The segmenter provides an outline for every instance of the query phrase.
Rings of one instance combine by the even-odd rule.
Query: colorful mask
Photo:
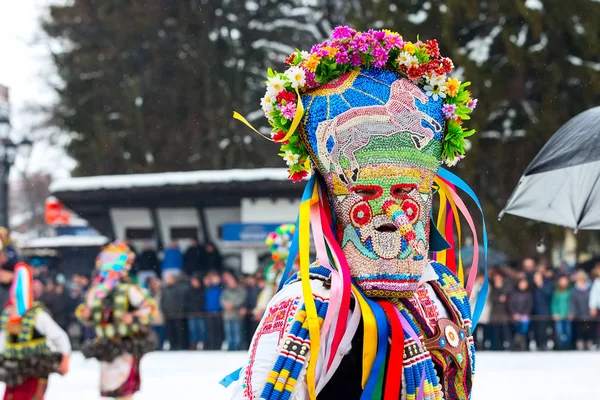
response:
[[[442,139],[445,122],[442,110],[442,99],[433,100],[422,88],[393,71],[381,69],[360,69],[346,74],[324,87],[308,92],[301,98],[307,109],[300,135],[308,150],[312,160],[324,178],[331,204],[336,215],[338,236],[356,282],[369,297],[403,297],[415,291],[427,260],[433,178],[441,163]],[[390,213],[393,208],[403,217],[403,223],[395,224]]]
[[[9,316],[11,322],[18,322],[33,305],[34,300],[33,291],[33,275],[30,267],[24,263],[19,263],[15,268],[15,273],[10,291],[10,301],[12,305],[10,317]]]
[[[96,268],[100,271],[95,283],[95,290],[90,292],[98,298],[102,298],[108,294],[117,284],[120,279],[127,276],[135,257],[135,255],[124,242],[116,241],[107,245],[99,254],[96,259]]]

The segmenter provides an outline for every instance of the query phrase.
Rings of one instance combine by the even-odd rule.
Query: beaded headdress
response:
[[[264,274],[266,280],[269,284],[274,282],[276,278],[283,270],[287,261],[292,240],[295,230],[295,224],[284,224],[279,226],[276,230],[270,233],[265,241],[271,255],[271,261],[265,269]]]
[[[104,298],[111,290],[115,288],[120,280],[128,278],[129,271],[135,259],[135,255],[125,243],[120,241],[115,241],[105,246],[96,258],[96,268],[99,274],[94,283],[94,288],[90,291],[90,295],[100,298]]]

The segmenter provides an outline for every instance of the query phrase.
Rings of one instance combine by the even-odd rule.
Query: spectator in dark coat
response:
[[[259,321],[255,317],[254,312],[256,308],[258,297],[261,291],[257,284],[256,276],[248,275],[245,280],[245,285],[247,292],[245,301],[242,309],[243,325],[242,341],[245,348],[249,347],[253,336],[258,326]]]
[[[206,329],[207,340],[204,349],[209,350],[221,350],[224,338],[223,323],[221,312],[222,310],[220,301],[222,292],[221,279],[219,275],[216,271],[210,271],[204,278],[205,293]]]
[[[64,284],[60,284],[55,286],[55,308],[54,312],[52,316],[56,322],[63,330],[68,331],[68,328],[73,317],[74,308],[73,306],[73,302],[69,294],[65,289]]]
[[[225,335],[228,345],[228,351],[240,350],[242,345],[242,309],[247,297],[247,290],[238,281],[233,274],[229,272],[225,272],[222,277],[224,285],[223,291],[221,295],[221,305],[223,309],[223,318]]]
[[[166,286],[163,288],[161,296],[161,309],[164,314],[165,321],[166,335],[168,341],[170,345],[170,350],[184,350],[188,349],[187,321],[183,314],[185,301],[185,296],[187,289],[187,285],[177,274],[172,271],[165,272],[165,280]]]
[[[138,274],[137,278],[140,283],[147,282],[148,278],[152,276],[159,277],[161,276],[161,266],[156,252],[151,243],[147,243],[144,249],[140,255],[136,258],[136,262],[138,270],[137,273]]]
[[[528,278],[524,277],[518,281],[516,290],[509,295],[507,306],[509,315],[511,315],[513,321],[514,339],[514,345],[517,350],[528,350],[528,338],[529,326],[531,319],[531,315],[533,308],[533,299],[532,294],[529,290],[529,285]]]
[[[537,350],[547,351],[549,336],[548,331],[552,324],[550,323],[551,313],[551,301],[554,288],[553,281],[550,279],[545,279],[542,270],[535,273],[533,278],[534,284],[532,292],[533,296],[533,309],[532,328]]]
[[[580,350],[588,349],[591,347],[593,338],[590,323],[591,320],[589,304],[590,292],[590,282],[587,273],[583,270],[579,270],[575,275],[575,284],[571,293],[570,302],[570,313],[574,319],[573,330],[574,341],[577,349]]]
[[[207,242],[204,247],[204,252],[203,257],[204,259],[202,265],[205,270],[213,270],[221,272],[223,268],[221,255],[215,245],[211,242]]]
[[[190,283],[185,295],[184,307],[184,311],[187,315],[189,340],[190,344],[190,350],[196,350],[199,342],[206,343],[206,331],[204,315],[205,309],[205,295],[203,286],[200,277],[196,275],[191,278]]]
[[[163,257],[162,270],[163,274],[170,270],[181,272],[183,269],[183,256],[180,250],[176,241],[172,241],[169,248],[165,249]]]
[[[207,272],[202,264],[204,257],[204,248],[200,246],[199,242],[197,240],[193,240],[190,247],[186,250],[183,261],[184,267],[184,272],[189,276],[190,276]]]
[[[500,273],[496,273],[494,276],[488,299],[490,306],[491,350],[502,350],[510,347],[511,335],[509,324],[509,318],[507,310],[507,296],[509,291],[504,280],[504,276]]]

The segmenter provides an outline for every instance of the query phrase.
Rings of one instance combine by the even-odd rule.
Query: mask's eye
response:
[[[416,189],[416,184],[397,184],[392,187],[390,193],[393,197],[398,198],[403,198],[409,195],[412,191]]]
[[[363,199],[368,200],[372,200],[377,198],[381,196],[382,192],[383,192],[381,187],[377,186],[357,186],[353,188],[353,192],[361,196]]]

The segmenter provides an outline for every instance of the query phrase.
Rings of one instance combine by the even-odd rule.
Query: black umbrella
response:
[[[549,140],[529,165],[501,213],[500,218],[507,213],[539,221],[572,228],[593,230],[600,229],[600,107],[595,107],[576,116],[561,127]]]

